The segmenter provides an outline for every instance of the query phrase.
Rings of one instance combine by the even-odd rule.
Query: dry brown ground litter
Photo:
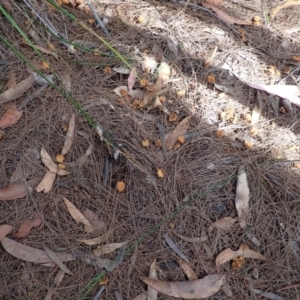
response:
[[[140,67],[145,51],[150,51],[158,62],[166,61],[172,70],[165,96],[167,109],[179,116],[177,121],[169,122],[166,114],[157,110],[133,109],[132,105],[120,103],[114,89],[127,83],[127,75],[104,71],[105,67],[126,67],[96,37],[44,1],[30,1],[43,19],[51,21],[56,30],[70,40],[105,54],[98,57],[91,52],[80,50],[73,54],[41,25],[24,1],[11,1],[10,14],[34,44],[47,48],[50,43],[57,53],[57,57],[43,53],[50,65],[49,69],[41,69],[41,59],[7,20],[4,15],[0,13],[0,33],[33,64],[45,74],[56,74],[55,82],[60,89],[70,77],[71,94],[91,117],[109,133],[109,139],[122,146],[143,169],[135,167],[123,156],[114,161],[111,150],[99,138],[79,111],[50,86],[23,108],[23,116],[13,127],[4,129],[0,145],[0,188],[7,187],[17,166],[22,170],[20,181],[43,177],[46,171],[38,153],[43,145],[53,159],[61,150],[66,134],[65,129],[72,114],[76,116],[75,139],[66,159],[67,163],[74,161],[84,154],[90,143],[95,148],[82,167],[74,169],[71,175],[57,177],[50,192],[46,194],[32,191],[25,198],[0,202],[0,224],[11,224],[15,229],[9,237],[25,245],[43,250],[45,244],[57,252],[72,253],[79,250],[91,254],[95,246],[86,246],[77,240],[95,237],[110,229],[114,230],[105,243],[114,243],[128,240],[127,250],[142,237],[137,246],[137,258],[130,277],[128,273],[133,251],[128,252],[120,265],[108,274],[109,282],[101,299],[115,299],[116,290],[126,299],[133,299],[148,288],[140,279],[141,276],[148,276],[150,264],[156,259],[158,276],[162,281],[183,281],[187,279],[175,260],[179,258],[166,244],[163,236],[166,232],[189,259],[189,264],[200,278],[215,272],[215,258],[225,248],[237,250],[242,243],[266,256],[268,262],[246,259],[241,269],[235,273],[229,263],[222,265],[221,270],[233,294],[232,299],[263,299],[251,291],[251,287],[276,294],[287,300],[300,299],[300,244],[299,193],[300,172],[295,161],[300,159],[299,139],[300,135],[299,110],[295,105],[289,114],[279,99],[246,86],[238,78],[256,83],[276,84],[288,75],[283,73],[285,66],[296,71],[285,80],[285,84],[299,84],[299,63],[291,58],[300,55],[300,6],[294,6],[283,10],[272,20],[264,14],[245,7],[236,1],[224,0],[222,8],[234,16],[246,20],[260,15],[262,26],[227,25],[209,13],[198,8],[192,2],[154,1],[95,1],[94,5],[100,15],[108,20],[107,29],[112,36],[106,40],[129,60],[141,77],[146,76]],[[0,247],[0,299],[44,299],[58,271],[57,267],[49,268],[15,258]],[[228,233],[215,229],[210,233],[205,232],[212,223],[224,217],[237,217],[234,203],[237,171],[241,164],[245,165],[250,191],[250,211],[245,230],[236,223]],[[74,275],[66,275],[59,287],[54,287],[52,299],[82,299],[84,286],[102,270],[78,260],[65,263]],[[178,123],[188,116],[192,116],[186,142],[177,151],[170,151],[168,159],[164,159],[162,151],[152,142],[161,138],[160,122],[165,134],[172,132]],[[29,76],[27,65],[6,44],[0,43],[0,59],[11,63],[0,65],[1,92],[6,89],[6,83],[14,71],[18,82]],[[103,232],[86,233],[81,225],[72,219],[62,199],[64,195],[81,210],[90,209],[107,225]],[[22,222],[30,217],[36,211],[43,219],[42,227],[32,229],[28,236],[20,239],[12,237]],[[255,127],[255,135],[248,119],[259,96],[262,100],[262,114]],[[62,7],[87,24],[93,16],[78,7],[68,4]],[[187,237],[198,237],[208,234],[206,243],[188,243],[176,236],[174,231]],[[264,1],[263,6],[266,14],[281,1]],[[229,299],[222,290],[209,299]],[[116,190],[117,181],[125,182],[125,190],[121,193]],[[85,299],[93,299],[99,287],[98,283]],[[108,162],[109,173],[105,183],[103,170]],[[164,169],[165,178],[157,178],[157,169]],[[214,75],[217,84],[207,82],[207,75]],[[91,24],[92,28],[101,36],[105,37],[102,30]],[[144,148],[141,142],[148,138],[151,146]],[[18,106],[26,96],[25,94],[14,101]],[[248,239],[252,235],[258,239],[259,245]],[[116,252],[103,256],[114,260]],[[6,105],[0,105],[1,116],[6,109]],[[160,293],[157,299],[171,299]],[[177,91],[185,91],[185,95],[178,97]],[[38,87],[34,86],[26,94],[31,94]],[[184,208],[185,201],[195,198]],[[138,79],[134,87],[140,88]]]

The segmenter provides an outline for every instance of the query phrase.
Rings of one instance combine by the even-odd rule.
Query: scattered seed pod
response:
[[[250,135],[253,136],[254,136],[258,133],[258,129],[256,127],[252,127],[250,131]]]
[[[160,102],[162,102],[162,103],[166,102],[166,97],[162,95],[160,96],[159,97]]]
[[[116,186],[117,191],[119,192],[123,192],[125,189],[125,183],[123,181],[119,181]]]
[[[181,143],[180,142],[176,142],[173,148],[175,150],[179,149],[181,147]]]
[[[160,178],[164,178],[165,176],[165,171],[162,169],[158,169],[157,172],[157,176]]]
[[[218,138],[222,138],[224,135],[225,134],[223,130],[218,129],[216,132],[216,135]]]
[[[172,113],[169,115],[169,119],[168,117],[169,122],[174,122],[178,120],[178,115],[176,113]]]
[[[112,73],[112,69],[108,66],[106,66],[103,71],[105,74],[111,74]]]
[[[65,159],[64,155],[60,154],[56,155],[56,159],[55,157],[56,162],[61,163],[62,163],[66,160]]]
[[[177,141],[181,144],[183,144],[185,142],[185,138],[184,135],[182,135],[178,137]]]
[[[155,141],[154,139],[154,143],[156,147],[161,148],[162,144],[161,140],[160,139],[156,139]]]
[[[215,83],[216,82],[216,78],[214,74],[209,74],[207,77],[207,82],[211,84]]]
[[[146,78],[142,78],[140,81],[140,86],[145,87],[149,86],[148,85],[148,80]]]
[[[180,90],[176,92],[176,96],[178,97],[185,96],[186,95],[186,91],[184,90]]]
[[[149,147],[150,145],[149,138],[148,140],[147,138],[142,141],[142,146],[145,147]]]

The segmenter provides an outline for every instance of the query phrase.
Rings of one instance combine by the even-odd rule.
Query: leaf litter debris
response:
[[[143,109],[143,107],[155,117],[164,115],[163,113],[171,116],[172,108],[168,98],[171,94],[169,87],[166,87],[170,77],[171,69],[168,63],[163,62],[159,64],[156,59],[150,56],[146,55],[147,61],[145,58],[143,68],[145,72],[153,75],[151,80],[151,75],[146,77],[141,87],[133,89],[137,85],[136,80],[138,78],[135,67],[131,69],[123,68],[110,68],[110,74],[113,70],[121,74],[129,75],[127,81],[127,86],[123,87],[119,90],[119,96],[124,98],[127,104],[131,105],[136,98],[140,99],[136,109]],[[54,181],[57,175],[63,176],[72,174],[68,169],[73,163],[77,163],[80,167],[85,163],[87,156],[91,154],[94,147],[90,146],[83,159],[72,163],[65,163],[65,155],[71,150],[74,137],[75,123],[74,114],[70,121],[69,128],[70,132],[68,131],[63,149],[53,160],[47,151],[43,149],[42,161],[49,170],[45,174],[45,181],[40,187],[38,191],[42,191],[47,192],[51,191]],[[69,201],[68,205],[65,200],[66,207],[76,222],[84,224],[86,232],[90,234],[98,229],[106,231],[105,224],[97,219],[96,214],[89,210],[81,212]],[[231,231],[232,227],[238,219],[234,218],[224,217],[211,224],[208,228],[208,232],[211,233],[210,237],[198,237],[192,238],[177,234],[183,241],[194,243],[204,242],[212,238],[212,234],[217,233],[216,229],[224,231],[224,234]],[[249,211],[249,197],[240,196],[241,189],[248,185],[247,177],[241,178],[237,185],[237,195],[235,201],[239,219],[242,228],[246,227],[247,216]],[[228,15],[223,8],[221,8],[222,1],[216,0],[206,0],[203,5],[212,10],[221,20],[228,24],[241,24],[254,25],[251,21],[239,19]],[[185,141],[185,135],[189,127],[187,127],[182,135],[175,131],[181,128],[174,128],[166,136],[166,140],[168,147],[168,151],[178,149]],[[82,261],[93,266],[103,267],[108,265],[111,261],[98,260],[90,253],[76,252],[76,258],[83,257]],[[112,251],[116,250],[126,244],[126,242],[121,243],[115,243],[98,246],[93,252],[99,255],[109,254]],[[200,298],[204,296],[209,297],[218,290],[222,276],[218,278],[212,277],[218,274],[211,274],[209,279],[215,284],[211,287],[208,286],[206,291],[200,291]],[[85,239],[79,240],[87,245],[91,246],[104,243],[113,235],[109,230],[106,234],[90,239]],[[0,200],[13,200],[18,198],[22,198],[28,195],[28,191],[17,193],[18,188],[15,186],[9,188],[13,195],[1,190],[5,195]],[[168,293],[168,295],[175,296],[174,292],[178,291],[180,296],[176,297],[191,298],[191,293],[184,289],[190,285],[184,286],[181,291],[177,286],[173,286],[175,291],[171,291],[156,282],[157,286]],[[204,278],[198,280],[194,271],[184,262],[180,260],[179,264],[183,269],[190,280],[195,281],[203,280],[203,284],[206,285]],[[241,269],[245,260],[245,256],[240,255],[231,259],[231,265],[233,270],[237,271]],[[252,115],[251,124],[255,124],[261,116],[262,111],[261,107],[256,106],[253,111]],[[164,178],[167,173],[163,168],[154,170],[162,170],[157,174],[159,178]],[[171,239],[174,245],[171,248],[180,256],[183,254]],[[179,116],[168,119],[177,124],[177,119],[181,120],[182,114],[178,112]],[[52,263],[56,259],[51,258],[51,250],[45,247],[45,251],[52,260],[48,262]],[[246,234],[247,237],[258,246],[254,236]],[[39,46],[39,48],[42,52],[54,55],[51,52]],[[13,126],[18,120],[11,120],[11,125],[7,125],[9,122],[2,126]],[[257,85],[262,90],[270,91],[269,86],[268,88]],[[137,247],[133,258],[134,264],[137,258]],[[176,96],[185,97],[186,93],[181,92]],[[173,133],[175,142],[168,141]],[[283,91],[275,92],[275,94],[284,95],[284,87]],[[142,299],[147,297],[144,293],[139,296]],[[29,232],[19,234],[26,236],[31,231],[29,227]],[[12,84],[9,88],[16,88],[16,84]],[[151,270],[152,264],[150,268],[150,273],[149,277],[151,278]],[[13,228],[7,227],[8,232]],[[61,168],[64,164],[67,169]],[[54,287],[59,285],[59,283],[55,283]],[[156,82],[152,82],[156,76]],[[73,117],[73,127],[71,123]],[[241,182],[246,182],[246,184],[241,184]],[[248,255],[251,250],[247,250]],[[294,1],[288,1],[289,4]],[[211,258],[215,255],[212,253]],[[127,188],[127,180],[126,182],[126,190]],[[148,299],[152,298],[148,295]],[[170,287],[169,282],[167,287]]]

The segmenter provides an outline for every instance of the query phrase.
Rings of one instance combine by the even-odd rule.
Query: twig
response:
[[[162,146],[162,150],[164,157],[167,161],[168,157],[168,155],[166,149],[166,145],[165,134],[163,126],[158,122],[156,123],[159,130],[159,135],[161,140]]]
[[[104,292],[106,287],[104,286],[102,286],[94,297],[93,300],[98,300],[103,292]]]
[[[107,37],[111,37],[110,33],[108,31],[103,23],[99,17],[93,5],[90,0],[87,2],[89,3],[87,3],[95,18],[98,24],[97,23],[97,27],[101,27],[104,32],[105,33]]]
[[[278,292],[284,290],[290,289],[293,288],[300,287],[300,283],[292,285],[290,285],[276,290],[276,292]]]

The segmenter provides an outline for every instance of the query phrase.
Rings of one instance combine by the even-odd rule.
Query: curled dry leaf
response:
[[[196,299],[194,298],[203,299],[209,297],[213,295],[218,292],[224,283],[225,278],[224,274],[223,276],[218,274],[213,274],[204,277],[204,278],[196,280],[180,282],[165,282],[145,277],[141,278],[145,283],[155,289],[160,293],[174,297],[186,299]]]
[[[88,232],[88,233],[93,231],[93,227],[92,225],[84,215],[78,210],[74,204],[67,199],[68,198],[63,197],[63,199],[66,205],[69,212],[72,217],[77,223],[81,223],[85,225],[85,231]]]
[[[207,236],[199,237],[186,237],[175,232],[173,233],[175,234],[183,240],[187,242],[196,243],[200,243],[205,242],[208,238]]]
[[[0,190],[0,200],[12,200],[22,198],[28,195],[28,190],[31,189],[36,184],[37,180],[38,179],[33,179],[25,183],[20,183],[14,184]]]
[[[230,248],[226,249],[219,254],[216,259],[216,265],[218,269],[219,267],[219,266],[231,260],[240,256],[246,258],[251,258],[258,259],[266,261],[267,259],[266,257],[259,253],[248,248],[247,248],[243,245],[241,245],[239,249],[236,251],[231,250]]]
[[[156,300],[157,298],[158,293],[156,289],[155,289],[150,286],[148,286],[148,293],[147,300]],[[149,278],[152,279],[157,280],[156,265],[156,261],[155,259],[151,265],[150,264]]]
[[[189,123],[191,118],[190,116],[182,120],[176,127],[166,138],[166,144],[167,150],[171,150],[174,146],[177,141],[178,137],[184,135],[189,127]]]
[[[229,231],[230,229],[234,224],[237,220],[236,218],[226,217],[223,218],[211,224],[208,229],[208,232],[210,232],[215,228],[225,231]]]
[[[137,75],[137,72],[135,67],[133,67],[130,72],[128,79],[128,89],[129,91],[132,90],[133,87],[135,83]]]
[[[0,241],[2,241],[6,236],[8,234],[12,231],[13,227],[9,225],[3,224],[4,225],[0,225]]]
[[[15,257],[25,261],[41,264],[46,264],[52,262],[51,258],[47,255],[45,251],[30,247],[19,243],[15,241],[5,237],[1,242],[2,245],[5,250],[9,253]],[[75,259],[73,255],[72,254],[56,253],[56,257],[57,255],[61,261],[70,261]]]
[[[51,189],[53,185],[56,175],[56,174],[50,171],[47,171],[42,180],[36,188],[37,193],[38,192],[41,192],[48,193]]]
[[[246,227],[246,218],[248,214],[250,193],[248,185],[247,178],[243,165],[241,165],[238,170],[237,185],[236,191],[235,204],[239,218],[241,227],[244,228]]]
[[[0,104],[1,104],[12,101],[18,98],[24,94],[33,84],[35,80],[33,75],[30,75],[30,76],[19,83],[14,87],[7,90],[1,94],[0,95]]]
[[[188,258],[185,256],[175,243],[171,240],[167,234],[164,234],[164,237],[167,243],[170,247],[178,256],[184,260],[184,261],[189,262]]]
[[[69,122],[68,130],[66,136],[66,137],[63,148],[61,153],[62,155],[66,155],[70,149],[72,145],[74,139],[75,125],[75,117],[74,113],[73,113]]]
[[[98,246],[93,252],[94,255],[98,257],[102,256],[101,255],[110,253],[121,247],[127,243],[127,241],[124,242],[116,243],[104,245]]]
[[[198,278],[196,274],[192,268],[185,262],[181,260],[178,260],[178,263],[179,265],[183,270],[187,276],[189,280],[197,280]]]
[[[17,110],[17,109],[15,105],[12,105],[2,116],[0,120],[0,128],[5,128],[10,127],[17,123],[17,121],[21,118],[22,114],[22,111]]]
[[[14,237],[21,238],[27,236],[30,232],[33,227],[37,227],[41,225],[43,221],[42,220],[39,214],[36,211],[36,213],[24,222],[22,224],[18,230],[18,231],[14,236]]]
[[[300,1],[298,0],[290,0],[286,1],[286,2],[271,9],[270,14],[271,19],[275,19],[274,18],[279,11],[283,9],[291,6],[300,5]]]
[[[45,246],[44,245],[44,249],[47,254],[56,265],[63,271],[68,274],[72,275],[72,272],[66,267],[55,253],[47,247]]]
[[[85,244],[90,246],[100,244],[106,241],[111,235],[113,231],[114,230],[110,230],[101,236],[91,239],[79,240],[81,242]]]

